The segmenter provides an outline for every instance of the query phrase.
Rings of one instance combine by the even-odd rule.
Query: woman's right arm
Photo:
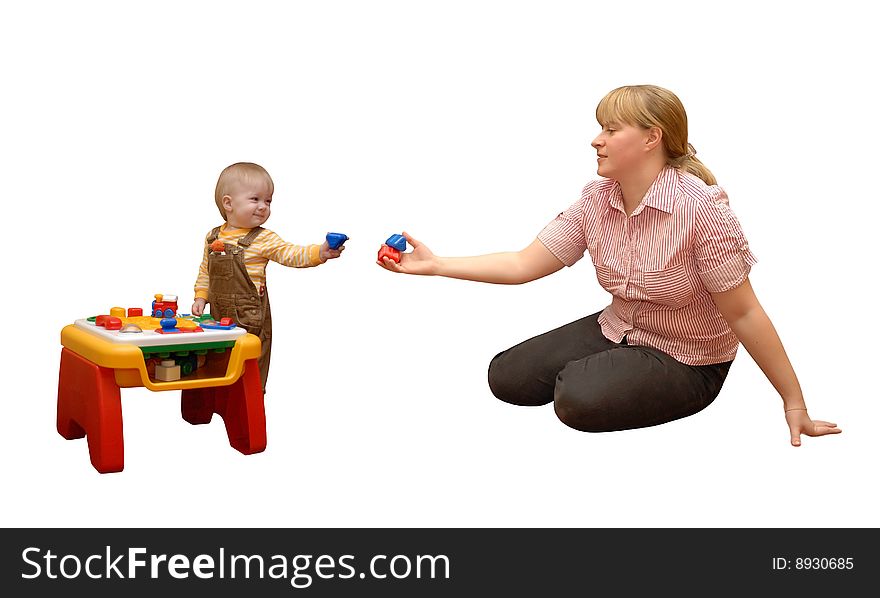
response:
[[[400,264],[386,257],[376,263],[392,272],[422,275],[434,275],[466,280],[499,284],[521,284],[535,280],[559,271],[565,265],[537,239],[524,249],[516,252],[507,252],[467,257],[437,257],[423,244],[404,232],[404,236],[413,249],[412,253],[402,253]]]

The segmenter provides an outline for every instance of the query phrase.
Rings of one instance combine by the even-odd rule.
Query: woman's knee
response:
[[[559,420],[566,425],[577,430],[587,432],[598,432],[611,431],[616,428],[609,427],[607,422],[608,410],[601,407],[601,401],[582,390],[578,392],[568,392],[558,386],[554,398],[554,410]]]
[[[516,395],[516,383],[514,379],[514,372],[510,365],[509,360],[505,358],[506,351],[502,351],[491,360],[488,371],[488,382],[490,389],[494,396],[503,401],[511,403],[517,403],[514,399]]]
[[[588,432],[600,432],[615,431],[633,427],[633,409],[638,410],[638,399],[633,396],[635,389],[630,381],[616,374],[610,363],[596,370],[592,359],[569,363],[557,377],[554,395],[554,409],[557,416],[564,424],[576,430]]]
[[[507,403],[526,406],[535,405],[544,405],[552,401],[552,388],[547,388],[532,376],[522,362],[511,355],[511,349],[500,353],[494,357],[490,363],[488,371],[488,383],[491,391],[495,397]]]

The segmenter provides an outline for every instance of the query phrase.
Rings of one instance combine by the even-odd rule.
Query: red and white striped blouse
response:
[[[628,344],[655,347],[687,365],[704,365],[733,360],[739,341],[714,304],[710,294],[730,290],[743,283],[755,261],[739,223],[729,206],[726,193],[719,186],[707,186],[701,179],[673,167],[665,167],[629,218],[625,213],[619,183],[608,178],[590,182],[584,189],[580,200],[561,213],[541,231],[537,238],[565,265],[571,266],[588,251],[595,266],[599,283],[614,297],[599,318],[603,334],[612,342],[620,342],[626,336]]]

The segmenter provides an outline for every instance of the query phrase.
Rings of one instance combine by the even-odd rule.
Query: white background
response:
[[[877,450],[870,434],[877,419],[876,287],[877,35],[860,2],[737,2],[722,8],[703,2],[414,2],[6,3],[0,14],[0,161],[4,226],[1,524],[6,526],[541,527],[874,527],[880,525],[876,496]],[[747,354],[742,350],[716,403],[696,416],[651,429],[594,435],[572,431],[556,419],[552,407],[516,408],[491,397],[485,373],[492,355],[522,340],[598,310],[608,302],[587,259],[547,279],[517,288],[394,275],[373,264],[380,243],[404,228],[442,256],[521,249],[594,178],[595,105],[614,86],[652,82],[676,91],[689,111],[691,142],[727,191],[758,260],[751,279],[796,368],[813,416],[838,422],[845,433],[791,447],[779,397]],[[258,161],[277,184],[269,228],[296,243],[320,242],[328,230],[350,235],[343,258],[310,271],[268,266],[274,318],[273,362],[267,395],[268,449],[246,457],[229,447],[221,420],[194,428],[179,418],[179,394],[123,388],[125,470],[99,475],[90,464],[85,440],[66,441],[54,431],[60,330],[64,325],[118,305],[146,307],[155,292],[177,293],[188,311],[205,233],[219,222],[212,191],[221,168],[235,161]]]

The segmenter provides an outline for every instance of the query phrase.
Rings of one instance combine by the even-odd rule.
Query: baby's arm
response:
[[[341,250],[331,250],[326,242],[322,245],[300,245],[285,242],[275,232],[267,231],[259,237],[260,243],[259,249],[262,256],[285,266],[300,268],[316,266],[322,264],[332,257],[337,257]]]
[[[204,309],[207,302],[209,285],[208,264],[208,251],[207,236],[204,246],[203,258],[199,268],[199,273],[194,288],[194,292],[195,300],[190,311],[193,315],[200,316],[204,313]]]

